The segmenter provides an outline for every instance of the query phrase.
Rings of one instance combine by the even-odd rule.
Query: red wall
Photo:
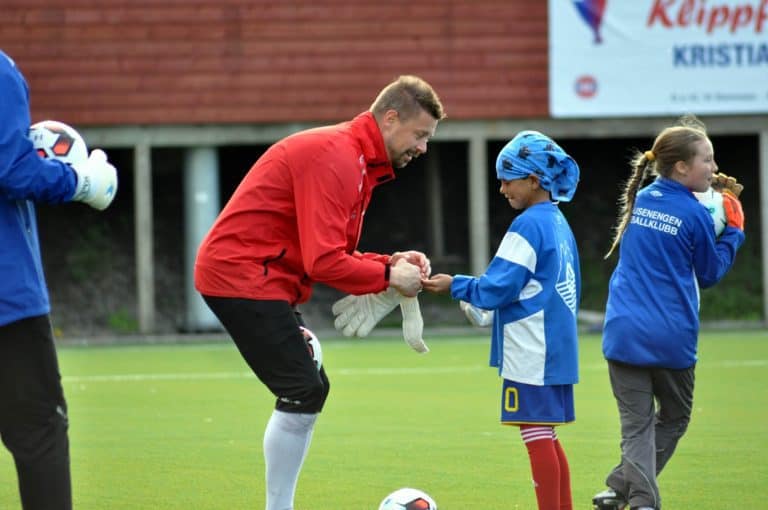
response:
[[[438,90],[450,119],[491,119],[547,116],[547,3],[518,0],[405,0],[308,0],[304,1],[230,0],[4,0],[0,13],[0,47],[15,59],[30,84],[34,120],[54,118],[78,125],[250,123],[341,120],[368,108],[379,89],[400,74],[420,74]]]

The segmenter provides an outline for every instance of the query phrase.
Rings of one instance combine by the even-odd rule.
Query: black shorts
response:
[[[304,325],[299,313],[286,301],[212,297],[203,295],[205,301],[229,333],[244,359],[257,376],[277,398],[275,408],[282,411],[300,413],[317,413],[321,411],[329,392],[329,382],[324,369],[317,370],[299,327]]]

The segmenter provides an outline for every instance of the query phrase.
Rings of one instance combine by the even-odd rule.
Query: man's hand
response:
[[[430,261],[424,253],[412,250],[408,251],[396,252],[390,257],[390,264],[395,265],[398,260],[405,259],[406,261],[419,267],[422,274],[422,278],[428,278],[431,273],[431,265]]]
[[[390,267],[390,287],[394,289],[401,294],[407,297],[415,297],[421,289],[422,283],[421,269],[417,266],[406,261],[405,258],[399,258]]]
[[[104,210],[111,204],[117,191],[118,180],[115,167],[108,162],[106,154],[101,149],[94,149],[87,160],[71,165],[77,177],[77,184],[72,200],[85,203],[98,210]]]

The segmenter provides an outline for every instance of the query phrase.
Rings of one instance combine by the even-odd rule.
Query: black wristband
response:
[[[391,265],[388,263],[386,263],[385,266],[384,275],[385,281],[389,282],[390,278]]]

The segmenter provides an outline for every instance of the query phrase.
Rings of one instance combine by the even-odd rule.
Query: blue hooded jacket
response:
[[[621,239],[619,261],[610,280],[603,337],[603,352],[606,359],[639,366],[679,369],[689,368],[697,362],[700,289],[713,286],[725,275],[734,262],[737,250],[744,241],[744,232],[728,225],[719,238],[715,238],[713,222],[709,213],[688,189],[674,180],[661,177],[638,192],[630,222]]]
[[[451,286],[451,296],[485,310],[494,310],[490,360],[490,365],[498,367],[500,376],[508,380],[536,386],[574,384],[578,382],[578,344],[577,317],[581,292],[580,263],[575,239],[567,221],[555,203],[541,202],[528,207],[513,221],[484,274],[479,277],[456,275]],[[536,131],[521,131],[498,154],[495,173],[500,180],[514,180],[536,174],[543,189],[548,190],[553,201],[571,201],[577,188],[580,172],[578,164],[549,137]]]
[[[26,81],[10,57],[0,50],[0,149],[0,326],[26,318],[47,314],[50,310],[49,299],[42,266],[34,203],[54,204],[70,201],[74,194],[76,185],[76,176],[70,167],[58,161],[41,159],[28,138],[30,123],[29,91]]]

